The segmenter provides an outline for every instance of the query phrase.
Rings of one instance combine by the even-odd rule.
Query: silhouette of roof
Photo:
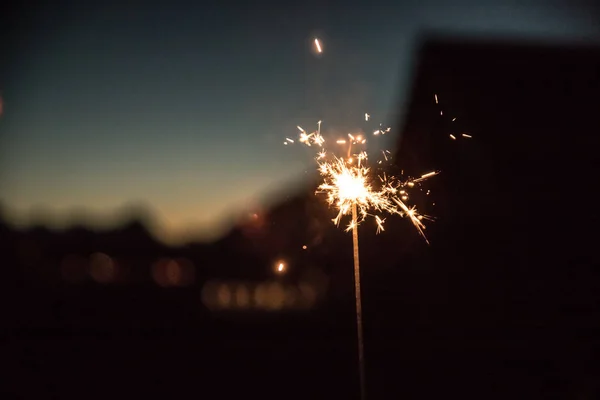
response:
[[[593,267],[598,261],[591,224],[597,221],[595,186],[600,167],[598,160],[600,122],[598,118],[600,79],[600,47],[450,40],[431,38],[423,43],[396,158],[401,167],[416,175],[434,169],[442,172],[428,183],[435,206],[429,206],[428,211],[439,219],[428,227],[436,273],[450,287],[470,289],[462,291],[463,300],[452,307],[475,307],[488,301],[499,301],[498,290],[510,291],[510,295],[503,307],[517,307],[519,296],[528,298],[529,306],[547,310],[554,304],[584,304],[593,294]],[[467,132],[472,138],[461,137],[461,132]],[[534,296],[530,292],[532,287],[538,288]],[[457,139],[453,141],[449,136],[452,132]]]

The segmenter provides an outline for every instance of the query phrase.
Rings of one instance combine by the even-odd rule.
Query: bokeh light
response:
[[[285,273],[287,269],[287,266],[285,262],[281,260],[280,260],[275,263],[275,269],[276,273],[281,274]]]
[[[96,282],[104,284],[114,282],[117,276],[117,265],[111,257],[104,253],[98,252],[91,255],[89,265],[89,271],[90,275]]]
[[[250,291],[247,285],[242,283],[238,284],[235,290],[235,306],[241,309],[245,309],[251,307],[251,300]]]
[[[217,303],[219,307],[224,308],[229,308],[231,304],[232,296],[232,294],[228,284],[224,283],[218,287],[217,292]]]
[[[190,260],[183,258],[174,259],[168,258],[162,258],[153,264],[151,270],[151,274],[154,281],[161,287],[182,287],[191,285],[195,279],[195,269],[193,264]]]
[[[229,282],[209,281],[203,286],[201,297],[203,305],[213,311],[263,311],[268,312],[290,310],[298,310],[313,307],[316,303],[319,296],[318,290],[312,283],[304,282],[299,285],[285,284],[276,281],[256,282]]]

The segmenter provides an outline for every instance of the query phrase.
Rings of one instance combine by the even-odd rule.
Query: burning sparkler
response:
[[[385,213],[402,217],[408,217],[421,236],[429,243],[424,233],[425,227],[422,220],[432,218],[418,213],[415,206],[408,206],[409,191],[418,186],[425,180],[438,174],[438,171],[429,172],[418,178],[404,180],[385,174],[375,176],[367,165],[368,155],[366,151],[352,154],[352,145],[365,145],[366,139],[359,135],[348,134],[348,139],[338,139],[334,142],[339,145],[348,145],[346,157],[340,157],[323,149],[326,142],[321,133],[321,121],[319,121],[317,131],[309,134],[302,128],[298,127],[300,134],[299,141],[307,146],[315,146],[319,148],[316,159],[318,170],[323,180],[316,192],[325,194],[328,204],[337,209],[337,215],[332,221],[338,226],[345,215],[351,215],[346,231],[352,230],[358,340],[361,398],[365,399],[365,382],[360,275],[358,236],[358,225],[368,217],[372,217],[376,223],[378,233],[384,230],[384,219],[381,214]],[[373,131],[374,136],[383,135],[389,132],[390,128],[383,129],[380,124],[380,129]],[[390,151],[384,150],[382,154],[385,161],[391,160]],[[365,112],[365,121],[369,120],[371,116]],[[382,164],[383,160],[379,160],[378,164]]]
[[[417,178],[411,178],[404,180],[385,174],[374,176],[366,164],[369,158],[367,152],[352,153],[352,146],[366,144],[366,139],[361,135],[348,134],[349,140],[343,139],[334,140],[336,144],[348,145],[347,157],[339,157],[324,149],[326,141],[321,132],[321,121],[319,121],[317,131],[308,134],[302,127],[298,127],[300,132],[298,141],[309,147],[315,146],[319,148],[316,159],[319,172],[323,179],[316,192],[325,194],[329,205],[335,207],[339,214],[332,220],[338,227],[344,216],[352,214],[352,209],[355,205],[357,209],[357,218],[352,217],[345,231],[350,231],[368,217],[373,217],[376,223],[378,233],[384,230],[382,214],[386,213],[408,218],[427,242],[424,232],[425,226],[421,220],[432,218],[419,213],[414,206],[408,206],[406,202],[409,197],[408,192],[425,180],[438,174],[437,170],[427,173]],[[390,151],[385,150],[381,152],[385,161],[390,161]],[[389,132],[390,128],[373,131],[375,136]],[[285,143],[295,143],[292,139],[287,138]]]

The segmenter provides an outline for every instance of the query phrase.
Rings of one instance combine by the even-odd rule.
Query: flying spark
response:
[[[464,133],[459,136],[466,138],[472,138],[472,136]],[[453,140],[457,140],[457,138],[455,135],[451,134],[449,134],[449,137]],[[439,104],[437,94],[434,94],[434,96],[436,104]],[[451,122],[455,122],[457,119],[457,117],[453,117],[450,121]],[[440,115],[443,116],[443,110],[440,110]]]
[[[322,53],[322,50],[319,39],[315,37],[314,42],[318,53]]]

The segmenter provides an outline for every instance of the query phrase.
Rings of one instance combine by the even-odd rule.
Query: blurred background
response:
[[[64,398],[232,396],[271,398],[359,398],[351,235],[331,223],[336,214],[315,191],[320,180],[310,151],[283,142],[323,120],[322,135],[333,138],[383,125],[392,128],[376,145],[388,149],[394,167],[414,176],[433,170],[441,171],[415,200],[436,221],[426,223],[429,246],[406,219],[389,217],[380,236],[373,221],[365,221],[360,230],[368,398],[436,398],[443,393],[465,398],[596,398],[600,392],[598,349],[599,262],[595,247],[597,151],[600,74],[600,8],[591,1],[449,2],[420,1],[355,3],[326,1],[287,5],[204,2],[60,2],[5,5],[0,15],[0,220],[2,362],[9,373],[0,380],[0,392],[11,398]]]

